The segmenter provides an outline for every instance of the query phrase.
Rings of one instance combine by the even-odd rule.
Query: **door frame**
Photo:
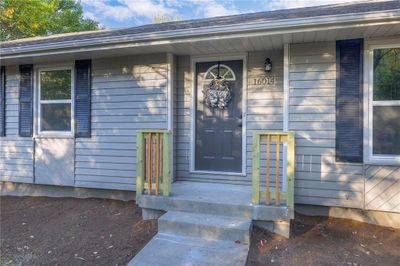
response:
[[[191,116],[190,137],[190,173],[203,174],[231,175],[240,176],[246,176],[247,168],[247,151],[246,147],[247,136],[246,132],[247,124],[247,68],[247,53],[236,53],[234,54],[227,54],[195,56],[191,56],[190,60],[191,62],[190,66],[191,80],[191,103],[190,112]],[[242,94],[242,157],[242,172],[229,172],[213,171],[195,170],[195,143],[196,129],[195,131],[196,123],[196,99],[197,93],[196,86],[197,88],[196,79],[196,63],[202,62],[223,61],[230,61],[233,60],[242,60],[243,64],[243,70],[242,77],[243,75]]]

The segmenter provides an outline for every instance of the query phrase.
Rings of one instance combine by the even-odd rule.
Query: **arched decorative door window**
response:
[[[232,94],[231,90],[229,86],[229,81],[235,81],[236,79],[235,75],[232,69],[225,65],[219,63],[209,68],[205,73],[205,83],[210,82],[205,87],[203,91],[204,97],[204,101],[207,106],[211,108],[225,109],[228,105],[232,98]]]
[[[225,79],[231,81],[237,80],[236,79],[235,74],[231,68],[223,64],[217,64],[215,65],[214,65],[207,70],[205,74],[205,79],[206,81],[210,81],[218,78],[219,76],[221,79]]]

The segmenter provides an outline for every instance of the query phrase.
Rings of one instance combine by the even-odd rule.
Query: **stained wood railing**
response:
[[[139,130],[137,133],[137,163],[136,170],[137,174],[136,183],[136,193],[139,194],[157,195],[170,196],[172,179],[171,172],[172,148],[170,131],[164,130]]]
[[[281,201],[285,200],[287,206],[292,207],[294,206],[294,184],[295,162],[295,136],[294,132],[255,132],[253,135],[253,166],[252,189],[252,204],[260,204],[260,198],[263,198],[263,204],[270,205],[274,202],[277,206],[281,205]],[[282,191],[280,185],[281,181],[280,176],[281,153],[284,154],[283,150],[281,150],[281,143],[283,148],[285,142],[287,146],[286,159],[286,169],[287,185],[286,192]],[[261,160],[264,160],[264,156],[261,156],[261,145],[265,145],[266,152],[265,157],[265,188],[262,190],[260,181],[261,175]],[[275,172],[272,177],[275,177],[275,189],[271,188],[271,161],[275,161]],[[275,158],[272,159],[271,147],[274,145],[275,149]]]

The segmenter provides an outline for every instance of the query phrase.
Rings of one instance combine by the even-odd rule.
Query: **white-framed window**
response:
[[[73,111],[74,86],[73,67],[59,67],[55,68],[42,68],[38,69],[37,80],[38,87],[37,104],[37,128],[38,135],[56,135],[68,136],[73,135]]]
[[[386,45],[374,45],[369,47],[368,56],[368,68],[369,72],[368,79],[368,144],[367,150],[368,154],[367,162],[374,163],[400,163],[400,44],[392,45],[384,44]]]
[[[234,71],[229,67],[227,65],[221,64],[220,65],[216,64],[211,67],[205,72],[204,77],[205,80],[212,80],[217,78],[220,77],[223,79],[225,79],[231,81],[235,81],[236,79]]]

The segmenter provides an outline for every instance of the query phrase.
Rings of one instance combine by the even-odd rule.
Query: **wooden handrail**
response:
[[[172,176],[171,173],[172,147],[171,133],[167,130],[154,130],[151,129],[147,130],[137,130],[137,144],[136,189],[136,194],[160,195],[160,189],[163,196],[169,196],[171,191]]]
[[[286,205],[290,207],[294,207],[294,184],[295,162],[295,136],[294,132],[286,132],[274,131],[268,132],[260,131],[262,132],[256,131],[253,135],[253,163],[252,192],[252,204],[260,204],[260,195],[264,194],[265,205],[269,205],[273,197],[275,201],[275,205],[279,206],[282,200],[286,200]],[[286,192],[281,191],[280,186],[280,144],[287,144],[287,158],[286,156],[287,164],[286,174],[287,180],[287,187]],[[266,174],[265,179],[266,183],[264,192],[262,192],[260,184],[261,168],[261,146],[264,139],[266,142]],[[270,182],[271,152],[271,145],[274,141],[276,146],[275,164],[276,168],[275,175],[275,189],[274,193],[271,193]]]

